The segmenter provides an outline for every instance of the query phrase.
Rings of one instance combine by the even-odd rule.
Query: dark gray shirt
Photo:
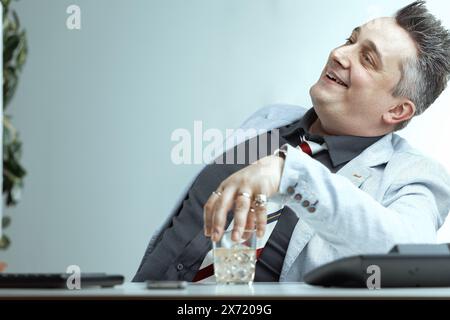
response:
[[[371,137],[345,136],[322,136],[310,134],[309,131],[310,126],[316,121],[317,115],[313,109],[310,109],[302,118],[284,127],[280,128],[280,136],[284,137],[291,145],[297,145],[300,143],[299,138],[303,133],[306,139],[322,144],[324,142],[327,144],[328,150],[325,150],[313,156],[317,160],[327,167],[330,171],[334,173],[341,169],[344,165],[357,156],[365,149],[380,139],[383,136]]]
[[[177,214],[173,219],[171,225],[163,232],[153,250],[146,252],[133,281],[158,280],[184,280],[191,281],[197,272],[206,254],[211,248],[211,240],[203,235],[203,207],[212,192],[217,189],[220,183],[232,174],[246,167],[250,162],[248,151],[250,141],[246,142],[228,152],[234,152],[235,162],[237,163],[237,150],[244,145],[246,152],[246,158],[244,164],[222,164],[212,163],[203,169],[192,184]],[[337,136],[322,137],[309,134],[308,129],[318,117],[312,108],[301,119],[279,129],[279,140],[276,146],[270,145],[270,131],[263,141],[267,141],[267,149],[272,151],[277,147],[286,143],[296,146],[300,143],[300,135],[305,134],[308,140],[327,143],[328,149],[315,155],[314,158],[322,163],[334,173],[381,137],[372,138]],[[296,217],[290,208],[285,207],[275,228],[262,254],[256,268],[255,281],[277,281],[281,271],[281,267]],[[229,224],[233,215],[229,211],[227,225]],[[251,139],[260,142],[260,136]]]

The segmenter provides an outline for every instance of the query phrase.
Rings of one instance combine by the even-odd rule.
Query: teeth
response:
[[[343,86],[347,87],[346,84],[336,78],[331,74],[330,73],[326,73],[327,77],[328,77],[333,80],[337,83]]]
[[[336,78],[331,75],[332,74],[327,73],[326,75],[331,79],[334,80],[338,80]]]

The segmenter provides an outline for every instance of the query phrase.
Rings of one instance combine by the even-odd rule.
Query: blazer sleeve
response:
[[[289,207],[321,237],[342,251],[350,254],[361,253],[386,253],[394,244],[407,243],[436,243],[436,231],[443,222],[450,208],[450,179],[443,168],[424,157],[415,157],[413,162],[408,164],[410,172],[402,175],[389,186],[381,202],[377,202],[371,195],[355,186],[348,178],[330,172],[327,168],[298,149],[289,146],[283,170],[279,191],[284,197],[285,204]]]

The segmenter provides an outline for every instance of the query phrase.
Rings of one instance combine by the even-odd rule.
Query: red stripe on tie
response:
[[[193,280],[191,281],[193,282],[197,282],[212,276],[214,275],[214,266],[215,265],[211,264],[198,271]],[[256,259],[260,259],[259,258],[263,250],[263,248],[260,248],[256,250]]]
[[[312,151],[310,147],[306,142],[303,142],[299,145],[303,152],[307,153],[308,155],[312,156]]]
[[[211,264],[200,270],[197,273],[192,281],[195,282],[197,282],[207,278],[213,275],[214,273],[214,266],[215,265]]]

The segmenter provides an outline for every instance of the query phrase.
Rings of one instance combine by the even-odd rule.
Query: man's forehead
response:
[[[365,29],[374,30],[379,30],[388,27],[393,27],[398,26],[394,17],[380,17],[369,21],[362,25],[361,27]]]
[[[354,31],[360,35],[362,39],[367,39],[373,41],[382,55],[386,57],[391,57],[408,58],[416,54],[416,48],[414,42],[407,32],[397,24],[395,18],[387,17],[383,17],[372,20],[354,29]]]

